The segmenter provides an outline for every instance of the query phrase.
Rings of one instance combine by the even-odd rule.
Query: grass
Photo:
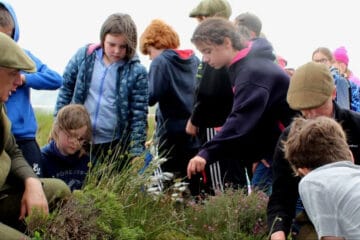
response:
[[[35,112],[36,117],[38,125],[38,129],[36,138],[38,143],[41,147],[47,144],[54,118],[53,119],[52,113],[46,110],[36,109]]]
[[[158,166],[159,160],[156,156],[144,173],[138,174],[143,165],[143,161],[136,161],[119,173],[113,169],[119,156],[115,156],[102,164],[92,168],[88,175],[84,189],[77,191],[59,208],[48,217],[35,214],[27,218],[28,230],[33,239],[39,240],[48,239],[107,239],[162,240],[238,240],[255,240],[266,239],[266,205],[268,200],[265,194],[257,191],[248,196],[241,190],[229,190],[219,195],[211,196],[200,202],[195,202],[193,198],[184,196],[181,201],[172,198],[176,188],[171,187],[165,191],[154,193],[150,191],[148,187],[153,176],[154,169]],[[38,144],[44,144],[48,136],[53,119],[51,114],[37,111],[36,115],[39,123]],[[149,136],[152,136],[154,121],[153,117],[149,117]],[[167,185],[174,186],[177,180],[171,180]]]
[[[49,139],[50,133],[54,118],[53,119],[52,112],[47,110],[41,109],[35,109],[35,113],[38,125],[38,129],[36,138],[39,145],[41,147],[47,144]],[[155,124],[154,114],[149,114],[148,121],[149,128],[148,131],[148,140],[150,139],[154,130]]]

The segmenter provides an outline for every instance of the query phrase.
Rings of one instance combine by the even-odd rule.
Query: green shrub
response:
[[[234,240],[238,239],[245,240],[253,240],[266,239],[266,232],[265,215],[267,200],[266,195],[260,192],[254,192],[248,196],[241,190],[229,190],[219,195],[210,197],[201,202],[196,202],[190,197],[179,202],[173,200],[171,196],[172,192],[171,188],[156,195],[150,194],[147,190],[151,176],[156,166],[153,161],[143,174],[139,174],[139,170],[143,167],[143,158],[138,159],[127,166],[119,173],[116,169],[116,162],[123,157],[115,155],[111,158],[105,158],[103,162],[92,168],[87,177],[84,189],[74,192],[71,197],[59,208],[54,211],[47,217],[35,214],[27,218],[29,234],[36,240],[69,239],[119,239],[142,240],[183,240],[211,240]],[[47,138],[52,121],[52,114],[43,114],[37,111],[37,116],[39,124],[39,143],[44,142],[40,139]],[[153,118],[149,118],[149,136],[152,136]]]

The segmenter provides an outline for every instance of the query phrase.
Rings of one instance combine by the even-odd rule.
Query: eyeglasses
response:
[[[329,60],[325,58],[320,58],[322,59],[313,59],[314,62],[319,63],[323,63],[324,64],[328,62]]]
[[[65,130],[62,130],[62,131],[66,137],[66,140],[70,142],[76,141],[76,143],[77,143],[81,146],[83,146],[87,144],[87,142],[85,138],[76,136],[72,134]]]

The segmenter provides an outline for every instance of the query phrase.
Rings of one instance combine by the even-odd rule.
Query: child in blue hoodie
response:
[[[89,166],[90,160],[87,147],[92,135],[90,117],[85,107],[80,104],[71,104],[66,106],[65,106],[59,111],[51,132],[51,138],[49,143],[41,149],[42,153],[43,173],[44,177],[57,178],[61,179],[73,190],[82,188]]]
[[[30,73],[22,71],[21,74],[21,85],[15,89],[12,89],[12,93],[8,100],[5,104],[8,117],[12,123],[11,130],[16,139],[16,142],[21,150],[25,158],[38,176],[42,177],[41,168],[41,154],[39,146],[36,140],[37,124],[34,112],[30,100],[30,90],[31,88],[39,90],[56,90],[62,85],[62,77],[56,72],[49,68],[31,53],[27,50],[24,50],[29,57],[36,63],[36,72]],[[19,27],[16,15],[11,5],[4,1],[0,1],[0,31],[10,36],[16,43],[19,39]]]

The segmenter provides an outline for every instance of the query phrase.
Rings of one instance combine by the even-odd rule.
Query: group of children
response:
[[[158,153],[168,159],[161,165],[162,170],[174,173],[177,177],[186,178],[190,181],[190,190],[194,196],[200,193],[200,180],[205,182],[210,175],[210,188],[212,192],[224,189],[226,183],[235,188],[242,188],[248,185],[247,175],[252,175],[252,165],[262,160],[263,164],[274,162],[274,182],[267,185],[273,187],[268,207],[269,226],[275,225],[270,239],[285,239],[295,211],[294,203],[299,200],[297,189],[298,179],[294,179],[290,167],[301,175],[308,175],[300,182],[300,195],[319,236],[359,236],[357,232],[331,232],[327,224],[340,215],[328,217],[329,210],[333,205],[320,206],[322,196],[309,194],[309,188],[318,194],[323,188],[318,189],[319,184],[325,184],[322,172],[335,173],[327,164],[331,164],[338,168],[350,168],[357,173],[357,169],[347,161],[354,158],[348,143],[358,138],[347,139],[340,125],[330,118],[340,119],[355,133],[360,129],[356,124],[346,124],[349,119],[360,119],[357,115],[349,110],[340,109],[333,100],[341,101],[340,94],[336,95],[335,83],[327,66],[314,62],[306,64],[295,71],[290,81],[289,75],[277,65],[273,47],[269,41],[260,37],[261,23],[257,17],[249,13],[239,15],[232,24],[228,19],[232,12],[229,4],[222,0],[204,0],[189,14],[200,21],[190,40],[202,54],[201,61],[191,49],[180,50],[179,36],[168,24],[158,19],[152,21],[140,37],[140,50],[152,60],[149,71],[142,65],[136,53],[138,35],[135,24],[129,14],[116,13],[109,16],[104,22],[100,30],[100,44],[87,44],[81,47],[68,62],[62,77],[53,71],[27,51],[28,56],[36,63],[37,72],[23,72],[11,88],[12,94],[5,105],[12,124],[12,132],[25,158],[39,176],[62,179],[71,190],[81,189],[89,171],[90,159],[96,163],[106,156],[118,160],[118,169],[144,154],[147,134],[148,107],[156,105],[156,127],[154,135]],[[30,88],[43,89],[60,88],[56,103],[53,126],[50,135],[49,143],[40,149],[35,139],[37,127],[34,113],[29,98]],[[17,42],[19,34],[15,13],[8,3],[0,1],[0,30]],[[291,204],[284,202],[287,190],[291,191]],[[283,218],[283,222],[273,225],[275,216]],[[304,118],[293,119],[300,111]],[[335,189],[337,184],[330,184],[329,189]],[[347,101],[347,109],[351,109],[351,102]],[[21,110],[16,108],[16,103],[21,103]],[[312,161],[304,161],[304,154]],[[345,206],[347,212],[338,214],[351,215]],[[324,156],[317,152],[323,150]],[[333,163],[341,160],[348,162]]]

